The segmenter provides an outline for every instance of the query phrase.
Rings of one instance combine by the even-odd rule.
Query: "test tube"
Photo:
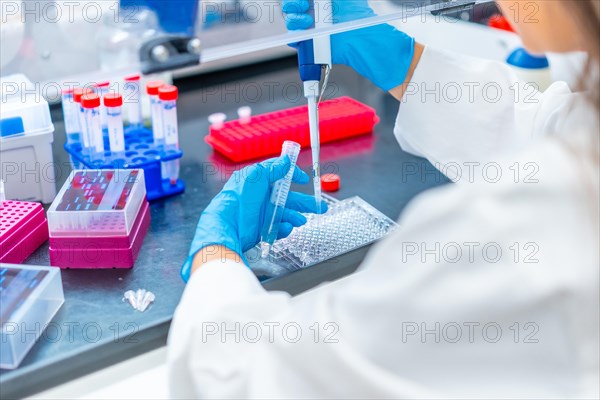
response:
[[[124,78],[125,82],[125,96],[128,122],[130,126],[140,128],[142,127],[142,114],[140,98],[140,75],[135,74]]]
[[[81,104],[84,110],[86,127],[90,142],[92,151],[91,152],[90,157],[92,161],[104,161],[104,141],[100,117],[100,98],[95,92],[81,96]]]
[[[162,112],[159,96],[159,88],[166,84],[162,81],[157,80],[148,82],[146,86],[147,93],[150,99],[151,113],[152,127],[154,143],[156,146],[160,146],[164,145],[164,139],[163,126],[161,118]]]
[[[125,150],[122,110],[123,100],[121,95],[117,93],[109,93],[104,96],[103,100],[106,111],[107,121],[107,126],[110,150],[114,158],[123,158]]]
[[[250,123],[251,119],[251,115],[252,111],[251,107],[247,106],[242,106],[237,109],[238,118],[241,125],[242,124],[246,124]]]
[[[177,111],[176,103],[178,96],[178,88],[172,85],[164,85],[158,89],[158,95],[161,102],[163,128],[165,147],[165,151],[179,150],[178,134]],[[176,184],[179,175],[180,161],[179,159],[172,160],[163,162],[163,171],[166,176],[172,185]]]
[[[287,155],[290,160],[290,168],[286,175],[274,183],[269,202],[267,204],[265,214],[265,218],[261,233],[261,241],[260,245],[262,258],[266,258],[270,251],[271,247],[277,238],[279,226],[282,218],[291,184],[293,174],[295,169],[296,163],[300,150],[300,144],[292,141],[285,141],[282,146],[281,156]]]
[[[5,191],[4,180],[1,180],[0,178],[0,206],[2,206],[2,203],[7,200],[6,199]]]
[[[103,81],[95,84],[95,91],[101,99],[109,92],[110,82],[108,81]],[[106,111],[104,107],[100,107],[101,124],[102,128],[103,129],[107,129],[107,124]]]
[[[66,133],[67,140],[67,144],[74,144],[79,142],[79,134],[78,111],[75,104],[73,100],[73,96],[74,88],[62,89],[62,107],[64,120],[64,124]]]
[[[93,147],[90,140],[85,119],[85,111],[81,104],[81,100],[82,96],[93,93],[92,88],[75,88],[73,92],[73,100],[75,104],[75,108],[77,113],[77,117],[80,134],[80,140],[82,147],[82,154],[86,155],[90,155]]]

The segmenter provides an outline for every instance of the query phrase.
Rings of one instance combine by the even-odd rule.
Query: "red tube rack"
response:
[[[303,147],[310,146],[310,137],[307,106],[300,106],[279,111],[253,116],[248,123],[242,123],[238,120],[225,122],[221,128],[210,127],[210,133],[204,140],[217,151],[234,162],[241,162],[263,157],[280,154],[282,143],[286,140],[296,141]],[[320,137],[321,143],[326,143],[356,136],[370,134],[379,120],[374,109],[360,102],[349,97],[341,97],[333,100],[322,101],[319,106],[319,115]]]

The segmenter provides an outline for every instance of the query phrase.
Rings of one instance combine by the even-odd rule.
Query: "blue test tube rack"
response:
[[[181,150],[171,150],[165,151],[163,147],[154,145],[152,131],[146,128],[125,127],[125,156],[120,159],[112,159],[109,151],[105,153],[105,161],[101,162],[91,160],[89,156],[82,154],[82,148],[80,143],[65,143],[64,148],[71,156],[73,160],[79,164],[81,168],[94,169],[144,169],[144,174],[148,201],[152,201],[182,193],[185,189],[185,183],[179,178],[174,185],[167,179],[163,179],[161,171],[161,163],[181,158],[183,154]],[[105,148],[109,148],[108,140],[105,136]]]

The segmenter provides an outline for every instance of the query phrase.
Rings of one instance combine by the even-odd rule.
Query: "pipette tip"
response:
[[[269,254],[271,245],[269,243],[265,242],[261,242],[260,246],[261,250],[261,258],[265,259],[268,255]]]

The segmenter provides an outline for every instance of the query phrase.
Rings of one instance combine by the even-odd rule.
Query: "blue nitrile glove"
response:
[[[193,258],[198,251],[209,245],[222,245],[239,254],[243,259],[243,253],[255,246],[260,240],[260,235],[265,217],[265,212],[274,182],[284,177],[290,168],[290,161],[288,156],[266,160],[235,172],[230,178],[220,193],[214,198],[201,215],[190,249],[189,255],[181,270],[181,275],[186,283],[190,276]],[[306,218],[301,213],[316,213],[316,202],[314,196],[290,191],[287,199],[286,206],[278,232],[278,238],[283,238],[289,235],[294,227],[298,227],[306,224]],[[293,176],[292,181],[296,183],[305,184],[309,182],[309,176],[296,166]],[[322,212],[326,212],[327,206],[323,201],[322,206]]]
[[[404,83],[414,54],[414,39],[388,24],[383,24],[369,27],[337,34],[331,36],[332,63],[348,65],[383,90],[388,91]],[[332,18],[334,23],[338,23],[371,17],[376,15],[369,6],[367,0],[332,0],[332,15],[323,16],[323,18]],[[282,0],[282,7],[287,28],[291,30],[298,30],[310,28],[315,24],[313,18],[309,13],[309,6],[314,2],[306,0]]]

